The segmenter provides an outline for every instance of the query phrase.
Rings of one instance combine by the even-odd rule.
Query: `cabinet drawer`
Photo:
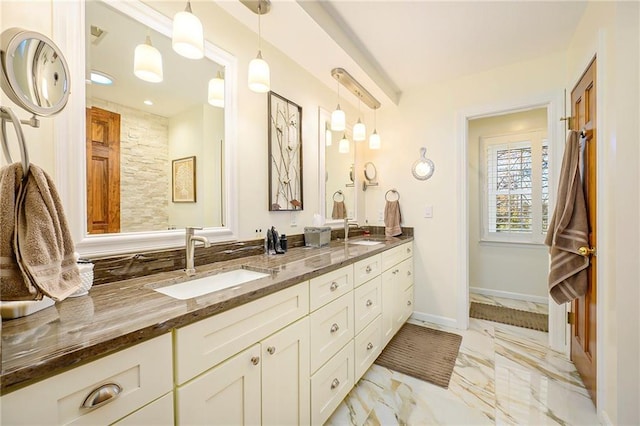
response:
[[[311,379],[311,424],[316,425],[322,425],[330,416],[340,403],[346,396],[354,385],[354,348],[353,341],[351,341],[322,367]]]
[[[176,383],[181,384],[242,350],[247,347],[302,317],[308,313],[309,301],[308,281],[270,295],[179,329],[175,330],[176,376]]]
[[[354,337],[354,332],[353,295],[349,293],[334,301],[315,312],[311,313],[310,318],[310,337],[311,361],[310,365],[312,373],[320,367],[341,348]]]
[[[354,265],[354,275],[355,287],[356,287],[362,284],[380,274],[381,270],[381,255],[375,255],[357,262]]]
[[[171,337],[169,333],[49,378],[37,383],[1,397],[3,425],[25,424],[30,425],[60,425],[111,424],[172,390],[172,376]],[[94,409],[81,408],[86,398],[95,390],[109,383],[116,383],[121,389],[119,396]]]
[[[372,364],[381,352],[382,348],[382,318],[379,314],[361,333],[356,336],[354,341],[355,345],[355,382],[357,382]]]
[[[355,334],[357,334],[367,326],[374,318],[380,314],[382,309],[381,302],[381,276],[376,277],[365,284],[355,289],[354,294]]]
[[[173,392],[166,395],[137,411],[128,416],[116,423],[119,426],[169,426],[174,425],[174,413]]]
[[[412,256],[413,252],[413,246],[412,241],[393,248],[386,251],[381,254],[382,258],[382,270],[384,271],[388,269],[402,261]]]
[[[309,290],[310,294],[310,311],[314,311],[330,302],[347,293],[353,289],[353,265],[348,266],[328,273],[310,280]]]

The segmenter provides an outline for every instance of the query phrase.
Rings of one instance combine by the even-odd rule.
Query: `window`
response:
[[[482,138],[481,146],[482,196],[483,227],[482,239],[488,241],[497,241],[531,243],[543,243],[548,224],[549,183],[548,160],[548,144],[545,131],[534,131],[520,134]]]

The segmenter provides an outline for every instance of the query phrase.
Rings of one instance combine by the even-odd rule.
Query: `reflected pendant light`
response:
[[[339,88],[340,84],[338,79],[338,86],[337,93],[338,101],[336,110],[333,111],[331,115],[331,130],[336,131],[344,131],[346,127],[346,116],[344,112],[340,109],[339,98]]]
[[[332,144],[332,132],[328,125],[326,123],[325,125],[325,145],[327,146],[331,146]]]
[[[376,150],[381,148],[381,141],[380,137],[377,132],[376,125],[376,112],[377,108],[375,108],[374,111],[374,129],[372,134],[370,135],[369,140],[369,148],[373,150]]]
[[[354,125],[353,130],[353,140],[356,141],[362,141],[366,140],[366,129],[365,124],[361,122],[360,115],[360,98],[358,98],[358,113],[359,115],[358,122]]]
[[[267,93],[270,89],[270,71],[268,63],[262,58],[261,47],[261,25],[262,1],[258,0],[258,41],[259,47],[257,57],[252,60],[249,64],[248,79],[248,85],[250,90],[259,93]]]
[[[338,149],[339,153],[349,153],[350,147],[349,141],[346,137],[346,135],[343,135],[343,138],[340,140]]]
[[[155,83],[163,82],[163,75],[162,56],[158,49],[152,46],[150,36],[147,34],[145,43],[137,46],[134,52],[134,75],[144,81]]]
[[[184,11],[179,12],[174,15],[172,33],[172,47],[175,52],[189,59],[201,59],[204,55],[204,44],[203,27],[201,22],[192,12],[190,1],[187,1],[187,5]]]
[[[208,86],[208,103],[213,106],[224,108],[224,80],[220,71],[218,71],[217,76],[209,81]]]

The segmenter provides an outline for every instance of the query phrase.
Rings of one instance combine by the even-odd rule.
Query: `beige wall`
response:
[[[480,138],[525,132],[533,130],[547,129],[547,108],[540,108],[521,112],[477,119],[469,121],[468,148],[469,227],[469,284],[471,291],[486,291],[507,297],[533,298],[546,303],[547,297],[547,284],[548,260],[547,247],[543,245],[481,242],[481,193]]]

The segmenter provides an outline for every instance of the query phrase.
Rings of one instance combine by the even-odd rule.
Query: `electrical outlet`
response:
[[[384,221],[384,212],[381,208],[378,213],[378,220],[380,221]]]
[[[292,227],[296,227],[297,225],[297,212],[293,211],[290,216],[290,226]]]
[[[425,205],[424,217],[427,218],[433,218],[433,205],[427,205],[426,207]]]

